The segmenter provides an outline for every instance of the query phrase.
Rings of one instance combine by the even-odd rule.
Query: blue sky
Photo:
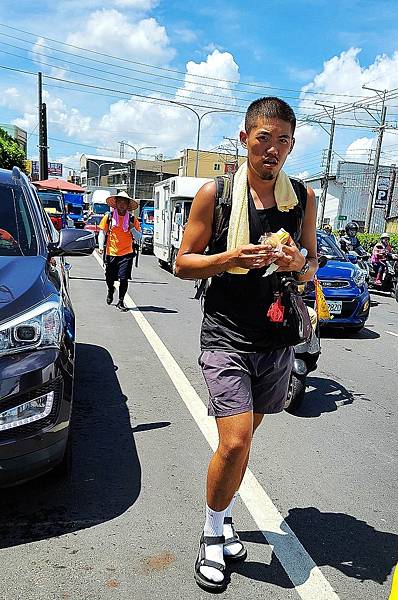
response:
[[[117,154],[121,138],[136,146],[157,146],[153,152],[175,157],[181,148],[195,146],[196,119],[187,109],[130,97],[129,92],[220,108],[243,111],[251,100],[262,95],[278,95],[291,103],[300,119],[314,111],[314,99],[339,105],[374,94],[361,88],[364,83],[382,89],[398,89],[398,10],[396,1],[372,2],[367,1],[333,2],[304,0],[267,2],[214,0],[195,3],[172,0],[99,0],[37,1],[2,2],[0,21],[0,64],[56,77],[58,81],[45,78],[45,90],[49,116],[50,158],[75,167],[81,152]],[[29,131],[29,156],[37,155],[36,87],[34,76],[0,69],[0,122],[15,122]],[[363,125],[359,128],[337,127],[334,162],[343,157],[368,160],[374,147],[375,134],[370,127],[371,117],[361,109],[342,116],[341,123]],[[319,172],[322,168],[322,152],[329,140],[320,125],[306,124],[297,129],[297,145],[286,168],[293,174]],[[224,141],[222,136],[237,137],[241,123],[242,114],[210,114],[203,119],[201,148],[215,148]],[[384,163],[398,159],[398,135],[391,129],[386,133],[382,156]],[[70,86],[65,79],[109,88],[115,92]],[[389,101],[389,119],[398,121],[398,99]],[[15,27],[35,35],[13,30],[6,26]],[[101,54],[90,54],[75,45]]]

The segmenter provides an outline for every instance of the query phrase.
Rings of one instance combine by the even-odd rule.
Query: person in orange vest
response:
[[[108,305],[112,304],[115,289],[114,285],[116,280],[119,280],[119,300],[115,307],[124,312],[128,310],[124,303],[124,299],[128,286],[128,281],[131,277],[134,255],[134,240],[136,236],[141,234],[141,228],[138,219],[131,213],[138,207],[138,203],[128,196],[127,192],[120,192],[115,195],[109,196],[106,201],[112,210],[103,217],[99,225],[100,232],[98,238],[100,255],[105,252],[105,274],[108,290],[106,301]]]

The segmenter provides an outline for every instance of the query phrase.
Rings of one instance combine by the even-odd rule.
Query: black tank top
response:
[[[266,269],[252,269],[245,275],[236,275],[225,272],[212,278],[211,283],[206,292],[204,303],[204,315],[201,332],[201,350],[223,350],[239,352],[264,352],[283,347],[275,325],[269,321],[267,315],[268,309],[274,300],[274,293],[277,275],[262,277]],[[256,209],[250,193],[248,205],[249,214],[250,242],[257,244],[260,236],[269,231],[275,232],[283,227],[297,242],[301,231],[302,216],[305,210],[305,201],[301,200],[296,208],[288,212],[280,212],[276,206],[268,209]],[[226,251],[226,240],[224,235],[221,247],[214,248],[213,253]]]

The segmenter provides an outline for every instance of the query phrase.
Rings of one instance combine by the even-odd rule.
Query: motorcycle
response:
[[[319,357],[321,353],[320,334],[320,326],[318,320],[316,326],[312,331],[310,338],[294,347],[294,360],[289,385],[288,392],[284,407],[285,411],[293,414],[297,410],[304,400],[306,388],[306,382],[308,374],[316,370]],[[327,256],[320,256],[318,260],[320,269],[327,264]]]
[[[374,289],[390,293],[398,302],[398,255],[389,253],[387,258],[384,262],[385,264],[385,268],[380,285],[376,283],[376,272],[373,264],[369,262],[369,274],[368,287]]]

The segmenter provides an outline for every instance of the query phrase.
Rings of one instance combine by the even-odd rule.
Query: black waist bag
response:
[[[289,277],[283,277],[280,282],[280,292],[281,302],[284,308],[284,318],[282,323],[275,324],[284,342],[289,346],[294,346],[309,339],[312,332],[312,326],[307,307],[304,302],[302,297],[297,290],[297,282],[293,279]]]

